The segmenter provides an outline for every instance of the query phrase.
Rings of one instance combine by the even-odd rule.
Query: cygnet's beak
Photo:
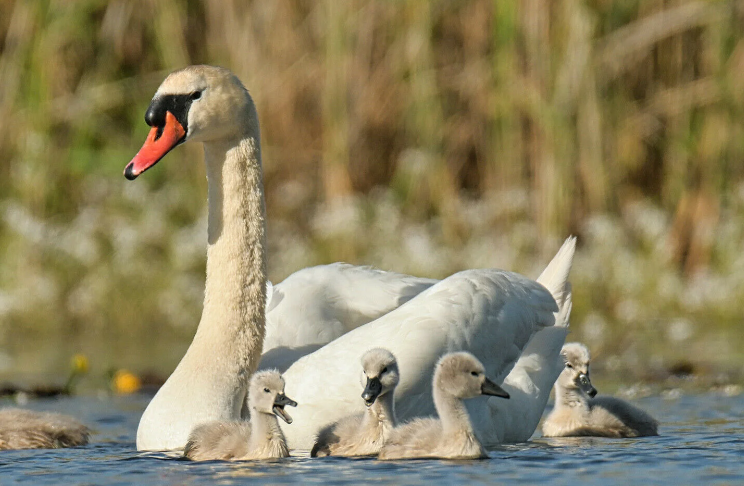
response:
[[[592,384],[588,376],[583,373],[579,373],[579,385],[580,389],[590,397],[596,396],[597,392],[596,388]]]
[[[500,397],[508,399],[510,398],[509,394],[502,388],[486,377],[481,387],[481,392],[483,395],[487,395]]]
[[[370,407],[375,401],[382,391],[382,385],[378,377],[373,378],[368,378],[366,386],[361,396],[364,400],[367,407]]]
[[[273,413],[290,425],[293,421],[290,415],[285,411],[284,407],[287,405],[295,407],[297,406],[297,402],[294,401],[282,393],[276,396],[272,409]]]

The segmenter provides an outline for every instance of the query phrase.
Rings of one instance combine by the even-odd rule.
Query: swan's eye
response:
[[[191,93],[190,98],[192,100],[196,100],[200,98],[202,93],[200,92],[202,91],[196,91]]]
[[[477,376],[476,377],[480,374],[476,371],[471,371],[471,375],[473,376]]]
[[[385,367],[381,370],[381,374],[387,373],[388,369],[389,368]]]
[[[270,393],[270,390],[268,388],[264,388],[264,392],[266,393]]]

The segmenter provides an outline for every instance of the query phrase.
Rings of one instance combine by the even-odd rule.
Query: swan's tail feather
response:
[[[570,282],[566,282],[566,289],[564,295],[563,302],[558,313],[556,317],[556,321],[555,326],[560,327],[568,328],[569,324],[569,320],[572,308],[572,294]]]
[[[570,297],[571,291],[568,276],[571,268],[576,247],[576,236],[570,236],[566,240],[557,253],[536,281],[548,288],[562,312],[565,303]]]

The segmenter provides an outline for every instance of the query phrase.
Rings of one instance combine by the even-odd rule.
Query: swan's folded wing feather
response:
[[[315,344],[326,344],[347,332],[376,319],[400,306],[436,283],[436,280],[415,277],[381,270],[365,266],[358,266],[342,263],[303,268],[272,288],[272,297],[267,306],[267,324],[264,352],[282,346],[295,348]]]
[[[283,427],[292,448],[309,449],[312,445],[311,439],[320,428],[344,415],[363,412],[360,378],[361,374],[360,356],[370,348],[382,347],[391,351],[398,360],[401,380],[396,390],[396,406],[399,419],[435,413],[431,395],[431,376],[438,357],[448,352],[468,350],[481,360],[490,376],[505,376],[535,331],[553,324],[557,305],[544,287],[519,275],[496,270],[471,270],[456,274],[438,283],[405,304],[367,325],[357,328],[293,364],[284,375],[287,383],[287,394],[298,402],[294,424]]]

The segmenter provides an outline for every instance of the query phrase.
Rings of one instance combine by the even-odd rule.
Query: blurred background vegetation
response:
[[[740,380],[743,366],[744,234],[744,1],[668,0],[276,1],[208,0],[4,0],[0,6],[0,379],[43,373],[65,374],[73,352],[89,354],[93,370],[124,366],[168,373],[184,352],[201,313],[206,245],[206,184],[200,146],[183,146],[137,182],[126,182],[121,171],[143,143],[148,129],[142,118],[153,92],[168,72],[188,64],[205,63],[227,66],[241,78],[256,100],[261,121],[269,222],[270,276],[275,283],[301,267],[339,260],[438,278],[464,268],[494,266],[536,276],[569,233],[580,237],[573,279],[575,298],[571,339],[587,341],[597,357],[597,366],[649,379],[671,371],[707,372],[719,381]]]

